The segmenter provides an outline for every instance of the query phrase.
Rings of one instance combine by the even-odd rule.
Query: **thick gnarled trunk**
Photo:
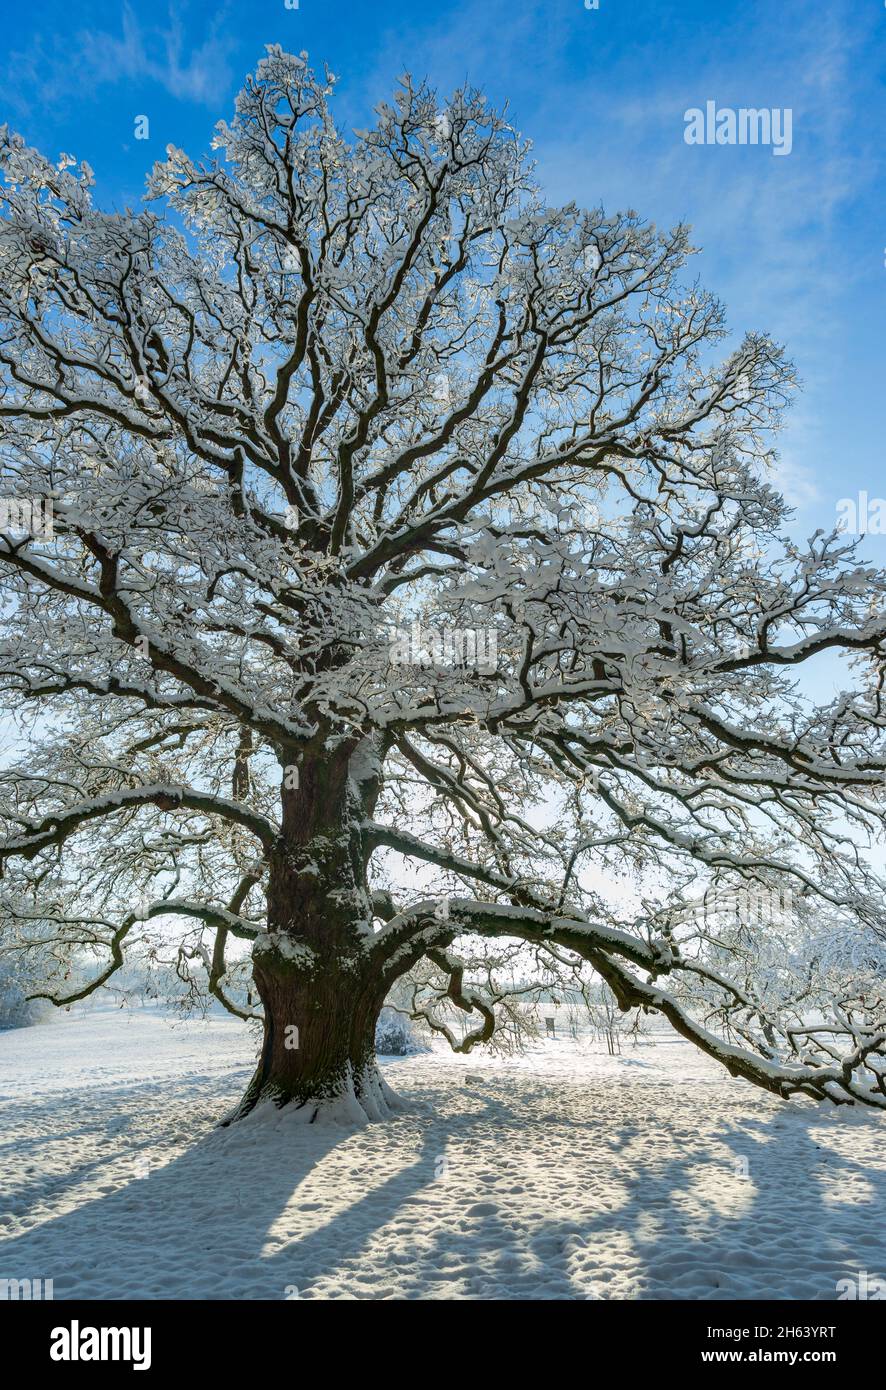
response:
[[[393,1097],[381,1079],[376,1064],[374,1042],[376,1021],[384,1000],[385,987],[379,978],[372,979],[364,968],[355,970],[352,958],[316,954],[308,960],[304,948],[294,947],[290,957],[281,954],[277,946],[261,942],[254,958],[254,979],[264,1007],[264,1036],[258,1067],[238,1113],[245,1113],[260,1101],[323,1108],[336,1106],[345,1118],[382,1118],[389,1110]]]
[[[360,824],[377,791],[371,776],[356,776],[349,772],[349,749],[343,748],[334,756],[320,754],[302,759],[298,788],[283,790],[283,832],[271,858],[268,892],[268,929],[255,943],[252,974],[264,1009],[264,1038],[256,1072],[234,1118],[247,1114],[260,1102],[308,1107],[311,1120],[323,1109],[336,1110],[344,1119],[376,1119],[388,1114],[396,1100],[377,1070],[374,1047],[375,1027],[388,988],[381,970],[370,953],[372,917]]]

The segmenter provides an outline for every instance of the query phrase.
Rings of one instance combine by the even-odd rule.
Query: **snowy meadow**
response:
[[[28,1030],[0,1032],[4,1187],[0,1216],[0,1274],[53,1280],[55,1299],[508,1299],[844,1300],[866,1275],[869,1289],[886,1271],[886,1153],[880,1116],[798,1100],[785,1104],[729,1077],[688,1043],[662,1032],[611,1057],[603,1041],[545,1038],[516,1058],[456,1057],[446,1050],[383,1062],[385,1075],[409,1108],[381,1125],[305,1124],[294,1111],[267,1109],[227,1131],[214,1127],[238,1096],[253,1060],[247,1028],[226,1018],[175,1024],[157,1012],[95,1009]]]

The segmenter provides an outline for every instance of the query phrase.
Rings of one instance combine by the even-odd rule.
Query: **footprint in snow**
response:
[[[498,1206],[492,1202],[480,1202],[474,1204],[466,1210],[465,1215],[467,1216],[480,1217],[498,1214]]]

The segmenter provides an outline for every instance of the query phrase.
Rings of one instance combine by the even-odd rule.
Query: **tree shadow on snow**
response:
[[[771,1112],[721,1124],[694,1136],[662,1130],[662,1147],[631,1143],[646,1136],[641,1125],[613,1139],[625,1162],[610,1192],[610,1208],[584,1220],[549,1222],[532,1236],[532,1249],[542,1264],[551,1262],[569,1276],[572,1298],[835,1300],[839,1279],[857,1278],[861,1269],[878,1276],[886,1275],[886,1234],[881,1217],[886,1201],[886,1172],[841,1153],[840,1135],[858,1124],[870,1126],[871,1150],[880,1137],[879,1117],[863,1112],[837,1114],[795,1103],[766,1102]]]
[[[276,1112],[258,1134],[259,1115],[226,1130],[211,1129],[185,1152],[164,1164],[149,1166],[138,1176],[139,1157],[153,1147],[148,1141],[128,1151],[136,1175],[124,1186],[98,1196],[0,1244],[0,1278],[53,1278],[55,1298],[112,1298],[297,1297],[306,1284],[359,1254],[377,1230],[434,1177],[435,1142],[417,1143],[415,1161],[386,1172],[387,1124],[352,1130],[344,1126],[293,1124],[291,1112]],[[59,1181],[43,1175],[39,1195],[56,1201],[62,1188],[91,1178],[111,1177],[120,1152],[71,1168]],[[292,1240],[274,1234],[275,1224],[291,1202],[317,1226]],[[322,1171],[328,1188],[327,1160],[341,1154],[339,1192],[312,1191],[312,1180]],[[366,1137],[373,1132],[374,1159],[366,1161]],[[106,1129],[111,1137],[116,1131],[116,1116],[109,1110]],[[362,1165],[348,1159],[349,1145],[363,1155]],[[389,1124],[410,1123],[408,1116]]]
[[[875,1117],[858,1114],[831,1121],[809,1105],[781,1105],[761,1096],[759,1110],[740,1109],[724,1121],[723,1090],[683,1097],[676,1110],[657,1086],[614,1087],[607,1124],[603,1103],[587,1118],[556,1080],[521,1090],[502,1077],[473,1092],[460,1112],[406,1115],[359,1130],[293,1123],[286,1111],[269,1115],[260,1134],[252,1122],[206,1133],[183,1154],[127,1183],[0,1245],[0,1278],[54,1278],[56,1297],[233,1298],[335,1297],[833,1299],[839,1278],[886,1274],[886,1246],[880,1218],[886,1196],[886,1172],[841,1153],[843,1133],[868,1122],[872,1155],[880,1132]],[[69,1177],[79,1183],[101,1167],[96,1160]],[[121,1120],[110,1108],[105,1122],[112,1137]]]

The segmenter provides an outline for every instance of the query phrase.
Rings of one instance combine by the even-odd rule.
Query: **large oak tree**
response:
[[[635,215],[544,205],[522,141],[477,92],[461,90],[445,105],[406,77],[371,129],[345,137],[329,112],[334,77],[272,47],[200,164],[172,146],[150,176],[148,210],[109,214],[94,207],[88,166],[48,159],[0,131],[0,492],[15,501],[52,500],[54,534],[0,533],[0,689],[19,742],[2,765],[3,948],[36,956],[40,992],[64,1004],[111,980],[129,948],[176,936],[179,966],[237,1013],[263,1015],[264,1045],[240,1114],[264,1098],[381,1116],[393,1100],[374,1063],[374,1023],[393,985],[410,975],[415,1011],[446,1032],[453,1007],[472,1015],[465,1047],[489,1038],[508,995],[502,965],[518,951],[544,972],[602,980],[623,1008],[655,1010],[734,1073],[774,1092],[885,1105],[880,883],[860,849],[882,833],[884,584],[838,535],[791,542],[785,505],[772,485],[773,430],[794,383],[781,350],[762,334],[728,347],[722,307],[687,277],[687,229],[659,232]],[[778,921],[690,909],[702,894],[785,890],[794,909]],[[836,651],[854,688],[819,704],[802,671]],[[495,660],[472,662],[466,634],[480,634]],[[248,947],[257,1001],[237,984]],[[634,897],[603,892],[607,878],[635,887]],[[64,976],[87,960],[93,975],[73,986]]]

